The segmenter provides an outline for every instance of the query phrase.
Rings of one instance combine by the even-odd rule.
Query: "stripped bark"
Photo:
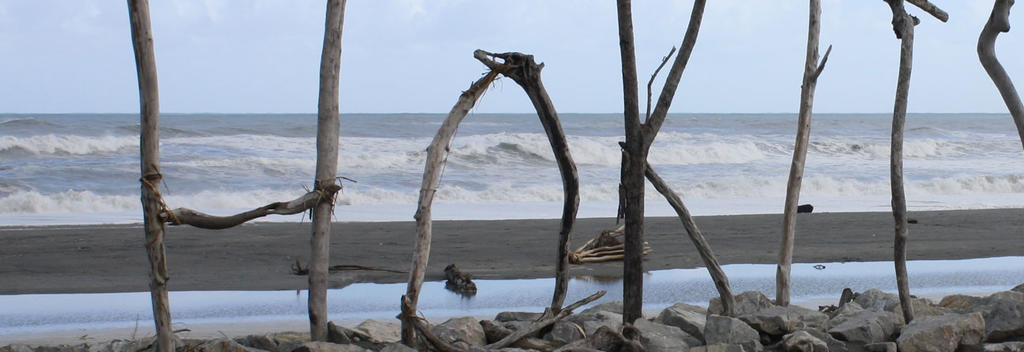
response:
[[[909,282],[906,265],[906,244],[908,237],[906,206],[906,200],[903,181],[903,163],[902,156],[904,127],[906,116],[913,55],[914,26],[919,22],[916,18],[906,13],[902,0],[886,0],[893,12],[893,29],[897,37],[901,39],[900,63],[894,108],[891,136],[890,174],[892,197],[891,203],[895,225],[894,252],[894,261],[899,297],[904,319],[909,324],[913,319],[913,310],[909,288]]]
[[[995,41],[1000,32],[1009,32],[1010,25],[1008,16],[1014,0],[996,0],[990,16],[979,37],[977,48],[978,55],[982,65],[998,90],[1016,125],[1023,146],[1024,144],[1024,106],[1009,76],[996,57],[995,52]]]
[[[338,187],[335,183],[337,171],[339,140],[339,90],[342,32],[346,0],[328,0],[327,4],[323,46],[321,60],[318,106],[317,147],[317,160],[314,184],[314,191],[332,196],[319,196],[311,214],[312,222],[311,251],[308,281],[309,285],[308,305],[311,339],[315,341],[326,341],[328,336],[327,321],[327,304],[326,300],[329,259],[330,230],[335,198],[330,190]]]
[[[205,229],[223,229],[237,226],[251,220],[269,215],[288,215],[301,213],[312,208],[323,198],[333,198],[336,193],[341,190],[341,186],[336,184],[329,184],[321,191],[311,191],[296,199],[285,202],[276,202],[248,211],[228,216],[216,216],[207,214],[188,208],[177,208],[167,213],[161,214],[161,220],[174,225],[190,225],[194,227]]]
[[[419,293],[424,280],[427,263],[429,259],[432,231],[431,205],[438,186],[450,143],[460,123],[494,80],[498,73],[491,71],[473,83],[470,88],[462,93],[436,134],[427,150],[427,158],[415,218],[417,225],[417,236],[406,294],[402,296],[401,303],[402,310],[400,317],[402,324],[401,335],[403,344],[414,348],[416,343],[416,323],[419,319],[416,314]]]
[[[776,277],[776,305],[788,306],[790,302],[790,275],[796,229],[796,216],[809,139],[813,107],[813,101],[817,80],[824,67],[831,50],[831,45],[819,64],[818,56],[821,10],[820,0],[809,0],[809,21],[807,45],[798,116],[798,127],[792,161],[787,187],[787,192],[784,207],[784,212],[782,238]]]
[[[556,283],[550,308],[553,312],[558,313],[563,305],[568,286],[569,246],[570,235],[576,218],[579,204],[579,188],[578,173],[569,149],[567,140],[555,109],[541,79],[541,71],[544,65],[535,63],[533,56],[520,53],[506,53],[496,54],[476,49],[474,56],[490,68],[512,79],[522,87],[533,104],[550,143],[563,183],[563,191],[564,201],[558,242],[556,264]],[[495,58],[505,61],[500,63],[494,60]]]
[[[728,278],[722,269],[710,246],[679,196],[664,182],[651,166],[647,165],[645,174],[647,178],[657,190],[661,193],[676,212],[688,234],[698,251],[719,293],[725,316],[735,317],[735,299],[732,293]]]
[[[620,185],[624,195],[620,200],[625,220],[625,251],[623,281],[623,323],[631,323],[642,316],[643,286],[643,226],[646,159],[651,145],[666,117],[680,79],[694,47],[701,22],[706,0],[695,0],[690,19],[680,50],[674,61],[653,112],[642,124],[639,117],[638,87],[631,7],[631,0],[617,0],[617,11],[623,86],[625,141]]]
[[[147,255],[150,265],[149,283],[154,321],[157,337],[155,343],[158,352],[170,352],[175,350],[171,322],[167,284],[169,279],[166,262],[164,239],[166,227],[160,216],[167,209],[158,188],[162,178],[159,165],[159,92],[148,0],[128,0],[128,4],[132,41],[136,64],[139,89],[140,107],[140,133],[141,197]]]

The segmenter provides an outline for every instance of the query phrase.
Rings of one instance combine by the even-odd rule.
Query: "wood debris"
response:
[[[624,236],[624,226],[619,226],[616,228],[602,231],[598,236],[590,240],[570,254],[569,259],[571,264],[579,264],[610,261],[623,260],[624,256],[624,245],[618,237]],[[645,241],[643,254],[646,255],[654,250]]]

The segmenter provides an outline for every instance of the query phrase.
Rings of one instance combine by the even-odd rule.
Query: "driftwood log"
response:
[[[625,142],[621,175],[622,198],[620,202],[625,220],[625,251],[623,281],[623,322],[629,323],[642,316],[643,288],[643,231],[645,174],[646,160],[651,145],[666,117],[680,79],[694,47],[704,12],[706,0],[695,0],[686,32],[679,52],[672,65],[654,109],[650,116],[642,123],[639,118],[638,85],[631,6],[631,0],[617,0],[617,21],[618,25],[623,86]]]
[[[453,263],[445,267],[444,271],[446,279],[445,288],[455,292],[460,295],[470,297],[475,295],[477,291],[476,283],[472,281],[471,275],[461,272]]]
[[[161,219],[173,225],[189,225],[204,229],[223,229],[233,227],[254,219],[271,215],[288,215],[302,213],[312,208],[322,199],[332,199],[336,193],[342,189],[340,185],[332,183],[324,186],[319,190],[311,191],[291,201],[273,203],[248,211],[228,216],[216,216],[207,214],[188,208],[177,208],[168,212],[161,213]]]
[[[140,107],[140,137],[141,195],[145,236],[145,246],[150,266],[149,283],[156,334],[156,350],[160,352],[170,352],[175,350],[170,313],[167,283],[169,279],[166,262],[164,238],[166,227],[160,216],[166,209],[159,188],[162,178],[159,165],[159,98],[157,74],[148,0],[128,0],[128,6],[132,41],[135,57],[139,89]]]
[[[982,65],[998,90],[1014,121],[1021,141],[1024,146],[1024,106],[1009,76],[995,55],[995,42],[999,33],[1010,31],[1009,15],[1010,9],[1015,2],[1011,0],[995,0],[992,12],[979,37],[977,48],[978,55]]]
[[[401,333],[402,343],[413,348],[418,343],[416,331],[422,331],[417,324],[422,324],[416,313],[419,293],[422,286],[429,257],[432,231],[431,205],[438,186],[445,161],[445,157],[458,126],[496,77],[498,73],[491,71],[473,83],[468,90],[462,92],[457,102],[451,110],[427,149],[427,158],[415,218],[417,225],[417,236],[406,294],[402,296],[400,303],[402,310],[400,317],[402,325]]]
[[[317,159],[313,191],[319,193],[311,213],[312,227],[310,264],[308,279],[309,286],[308,305],[311,339],[315,341],[326,341],[328,336],[327,317],[327,280],[328,274],[330,233],[335,197],[339,142],[339,96],[340,64],[342,49],[342,32],[346,0],[328,0],[327,4],[323,45],[321,58],[318,109],[317,140]]]
[[[809,0],[809,20],[806,55],[801,90],[797,132],[785,200],[781,246],[776,277],[776,304],[783,306],[788,306],[790,302],[790,275],[796,231],[796,218],[806,156],[808,148],[813,108],[813,101],[817,80],[823,70],[831,50],[831,45],[819,64],[818,62],[819,38],[821,22],[821,7],[820,0]]]

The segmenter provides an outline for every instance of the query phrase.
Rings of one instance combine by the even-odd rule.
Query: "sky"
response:
[[[546,65],[541,77],[559,113],[621,113],[623,107],[615,3],[610,0],[349,0],[345,15],[340,93],[341,113],[447,113],[461,92],[486,70],[471,54],[476,48],[495,52],[516,51],[531,54]],[[182,113],[315,113],[326,0],[153,0],[151,7],[162,111]],[[138,112],[138,93],[126,2],[110,0],[0,0],[0,113],[73,113]],[[808,1],[709,0],[698,40],[670,111],[678,113],[772,113],[797,111],[807,35]],[[892,112],[900,44],[891,31],[889,7],[881,0],[823,0],[821,52],[830,44],[835,47],[816,88],[815,112]],[[932,0],[951,15],[945,24],[908,4],[909,11],[922,20],[917,27],[909,108],[911,112],[1006,112],[1006,107],[976,58],[976,40],[994,2],[989,0]],[[641,88],[670,47],[680,46],[693,2],[689,1],[635,1],[633,6],[638,65]],[[1011,13],[1011,24],[1022,24],[997,39],[997,54],[1013,79],[1024,86],[1024,22],[1019,10]],[[532,106],[516,83],[506,78],[493,85],[476,107],[475,112],[533,112]]]

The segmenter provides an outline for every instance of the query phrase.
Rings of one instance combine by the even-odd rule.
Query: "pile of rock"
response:
[[[722,308],[717,298],[710,301],[708,309],[680,303],[664,309],[655,318],[638,320],[631,325],[622,326],[622,304],[618,302],[601,304],[565,318],[536,334],[498,351],[680,351],[703,352],[802,351],[812,352],[829,351],[909,352],[986,351],[1024,352],[1024,284],[1009,291],[998,292],[986,297],[955,295],[946,297],[937,303],[919,297],[914,300],[915,319],[908,325],[903,321],[897,296],[873,289],[848,297],[827,313],[795,306],[777,306],[760,292],[748,291],[736,296],[736,317],[721,316]],[[329,342],[309,342],[306,334],[285,333],[203,341],[186,340],[179,342],[179,352],[286,352],[415,351],[399,343],[399,324],[368,320],[353,328],[330,325]],[[528,326],[542,316],[538,313],[502,312],[492,320],[479,321],[470,317],[454,318],[431,328],[439,338],[464,351],[487,351],[483,347]],[[0,352],[134,352],[152,347],[145,341],[114,341],[98,344],[84,344],[76,346],[36,347],[11,345],[0,348]]]

